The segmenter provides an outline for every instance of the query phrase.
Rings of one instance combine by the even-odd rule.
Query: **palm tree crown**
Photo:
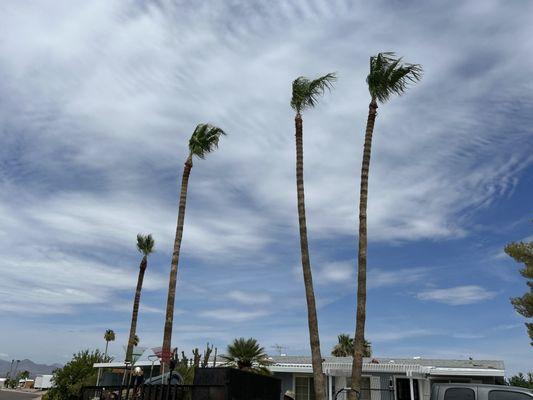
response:
[[[422,67],[418,64],[412,64],[402,63],[402,58],[396,58],[395,53],[391,52],[383,52],[371,57],[370,60],[370,71],[366,80],[373,101],[377,100],[382,103],[386,102],[392,94],[403,95],[409,83],[415,83],[421,79],[422,75]]]
[[[256,339],[252,338],[246,339],[241,337],[234,340],[227,348],[227,354],[221,357],[226,361],[226,365],[240,369],[245,370],[263,373],[268,373],[268,369],[266,367],[271,364],[263,347],[260,346]]]
[[[337,78],[335,73],[329,73],[316,79],[312,80],[302,76],[294,80],[292,86],[292,92],[291,107],[298,113],[300,113],[307,108],[313,108],[318,101],[318,98],[323,95],[326,89],[331,90]]]
[[[338,337],[338,343],[334,347],[331,353],[332,356],[341,357],[348,357],[353,356],[354,350],[354,339],[348,334],[339,334]],[[371,357],[372,353],[371,347],[371,343],[364,339],[364,350],[363,357]]]
[[[151,234],[146,235],[138,234],[137,237],[137,247],[138,251],[142,253],[145,256],[147,256],[153,252],[154,244],[155,243],[153,238]]]
[[[107,329],[104,335],[104,338],[106,342],[113,341],[115,340],[115,334],[113,330],[109,329]]]
[[[189,141],[189,147],[190,155],[199,157],[200,159],[204,159],[206,154],[211,152],[217,148],[220,136],[227,134],[220,128],[206,123],[197,125]]]

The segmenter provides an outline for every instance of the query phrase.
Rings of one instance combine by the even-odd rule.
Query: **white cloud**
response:
[[[497,292],[491,291],[479,286],[473,285],[468,285],[464,286],[460,286],[447,288],[425,290],[417,294],[417,299],[428,301],[433,301],[455,306],[477,303],[494,298],[497,294]]]
[[[371,332],[368,333],[367,336],[372,343],[372,341],[379,342],[384,342],[400,340],[428,336],[436,335],[439,333],[426,329],[409,329],[405,330],[397,329],[392,329],[387,331]]]
[[[201,312],[200,317],[230,322],[242,322],[260,318],[265,316],[269,314],[269,312],[262,310],[249,311],[245,311],[238,309],[215,309]]]
[[[371,269],[369,271],[367,280],[369,288],[376,288],[400,285],[406,285],[421,281],[428,276],[429,271],[428,268],[417,267],[413,268],[402,268],[395,270]]]
[[[245,292],[237,290],[233,290],[229,292],[227,297],[240,303],[245,304],[251,305],[258,304],[269,304],[272,300],[271,296],[265,293],[259,293]]]
[[[164,308],[169,259],[176,221],[179,180],[191,130],[201,120],[216,123],[228,132],[218,151],[195,163],[191,177],[180,268],[179,295],[188,316],[215,319],[225,339],[236,322],[268,323],[265,311],[226,308],[217,303],[236,287],[245,288],[231,300],[245,302],[248,292],[269,296],[284,319],[305,318],[303,285],[295,285],[286,265],[295,265],[299,256],[294,173],[293,112],[289,108],[290,82],[297,76],[339,71],[339,82],[315,110],[304,113],[306,198],[312,258],[318,282],[334,290],[340,281],[354,282],[355,262],[336,261],[354,254],[357,223],[358,179],[368,95],[364,82],[369,55],[382,49],[395,49],[409,61],[423,63],[426,77],[404,96],[379,107],[370,180],[369,233],[371,244],[464,237],[470,233],[472,214],[514,191],[521,171],[532,163],[530,135],[531,84],[520,78],[533,68],[529,55],[531,6],[513,7],[499,1],[441,6],[422,2],[413,8],[380,3],[352,5],[345,1],[277,2],[234,1],[231,5],[220,2],[124,2],[63,0],[4,4],[0,13],[0,65],[2,106],[0,110],[0,235],[3,245],[0,288],[1,308],[19,312],[81,312],[130,299],[136,278],[133,241],[137,232],[153,232],[160,264],[146,278],[147,307]],[[369,287],[378,289],[423,280],[423,269],[369,269]],[[52,356],[55,337],[40,345]],[[505,29],[492,30],[493,21],[505,21]],[[334,260],[322,269],[316,260]],[[192,344],[195,333],[188,331],[186,339]]]
[[[319,272],[317,278],[322,283],[328,284],[335,283],[348,284],[353,285],[355,273],[355,266],[353,261],[341,261],[339,262],[333,262],[325,264]]]

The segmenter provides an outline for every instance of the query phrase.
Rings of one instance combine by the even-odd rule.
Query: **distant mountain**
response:
[[[49,365],[43,364],[38,364],[28,359],[25,359],[18,362],[17,373],[26,370],[30,371],[30,377],[34,377],[38,375],[52,374],[55,369],[62,367],[62,365],[58,364]],[[11,365],[11,361],[8,361],[0,359],[0,377],[5,377],[7,373],[9,373]],[[13,364],[13,370],[17,364],[16,360]]]

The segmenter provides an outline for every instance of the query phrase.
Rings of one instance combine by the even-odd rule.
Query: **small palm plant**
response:
[[[177,225],[171,264],[165,321],[162,351],[163,359],[167,363],[170,355],[175,297],[180,250],[183,232],[188,184],[190,173],[193,166],[193,156],[203,160],[207,154],[212,152],[218,148],[219,140],[225,133],[221,128],[205,123],[197,125],[189,141],[189,154],[186,160],[183,173],[181,187]]]
[[[339,357],[346,357],[353,356],[354,350],[354,339],[348,334],[339,334],[338,337],[338,343],[334,347],[331,353],[332,356]],[[365,340],[364,343],[364,352],[363,357],[371,357],[372,354],[371,343]]]
[[[137,237],[137,249],[143,256],[140,263],[137,285],[133,305],[133,309],[130,330],[126,355],[126,362],[132,362],[133,347],[137,345],[133,343],[136,336],[136,330],[141,294],[144,276],[147,265],[148,256],[154,251],[154,240],[151,234],[146,235],[138,234]]]
[[[264,374],[270,374],[270,373],[267,367],[273,363],[269,360],[264,348],[260,346],[256,339],[252,338],[244,339],[246,338],[236,338],[227,348],[227,354],[220,357],[225,360],[224,365],[243,370]]]
[[[405,92],[409,84],[418,82],[422,76],[422,69],[420,65],[403,63],[401,58],[396,58],[394,53],[384,52],[370,58],[370,71],[366,79],[371,97],[366,127],[360,183],[359,228],[358,271],[356,324],[354,354],[352,369],[352,387],[357,390],[361,389],[362,360],[364,349],[364,337],[366,314],[366,274],[367,252],[367,218],[368,182],[371,153],[372,139],[378,104],[387,102],[393,94],[401,95]],[[354,398],[354,393],[350,392],[350,398]]]
[[[312,277],[308,244],[305,208],[303,160],[303,122],[301,113],[306,109],[315,107],[319,99],[326,90],[331,90],[336,79],[335,73],[330,73],[313,80],[304,77],[300,77],[293,81],[291,106],[295,112],[296,166],[297,195],[302,266],[307,305],[309,332],[316,400],[325,400],[325,382],[322,370],[322,363],[315,298]]]

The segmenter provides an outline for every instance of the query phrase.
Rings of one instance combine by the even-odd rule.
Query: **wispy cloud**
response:
[[[368,278],[368,288],[376,288],[400,285],[406,285],[421,281],[428,276],[429,270],[428,268],[418,267],[413,268],[402,268],[395,270],[372,269],[369,273]]]
[[[382,342],[393,341],[421,337],[430,336],[440,334],[436,332],[428,329],[411,329],[405,330],[397,329],[393,329],[393,330],[377,332],[370,332],[367,336],[371,341]]]
[[[237,309],[225,309],[215,309],[201,312],[200,315],[205,318],[208,318],[230,322],[241,322],[255,319],[263,317],[269,314],[269,312],[264,310],[246,311],[241,310]]]
[[[393,267],[394,246],[409,246],[404,265],[430,265],[437,242],[455,254],[472,233],[472,220],[521,189],[520,175],[531,165],[532,84],[522,79],[533,67],[530,51],[532,4],[513,6],[498,0],[440,5],[419,0],[400,6],[381,1],[366,4],[344,1],[268,2],[236,0],[230,4],[213,0],[202,3],[187,1],[45,1],[1,3],[0,9],[0,99],[0,236],[2,243],[0,298],[1,322],[21,334],[1,334],[2,343],[10,342],[9,353],[26,352],[36,329],[50,331],[31,351],[50,358],[76,350],[80,342],[97,346],[107,323],[127,330],[128,313],[107,305],[130,303],[139,260],[133,243],[137,232],[153,232],[157,248],[147,273],[143,301],[147,311],[139,322],[143,340],[159,345],[170,256],[175,229],[179,183],[189,135],[198,122],[211,121],[228,131],[218,151],[195,163],[191,177],[178,286],[178,307],[188,313],[175,317],[177,337],[190,345],[213,330],[206,320],[216,321],[216,339],[227,340],[243,332],[290,344],[294,350],[307,351],[301,339],[305,330],[305,301],[300,269],[297,282],[290,266],[298,264],[299,251],[295,195],[293,117],[289,104],[291,81],[297,76],[337,71],[340,79],[334,91],[322,100],[319,108],[304,113],[306,194],[309,234],[321,319],[334,329],[350,320],[354,302],[338,300],[339,282],[354,282],[355,264],[352,260],[357,230],[358,180],[368,97],[365,81],[369,56],[377,51],[394,49],[408,61],[423,63],[425,78],[404,97],[393,99],[379,109],[370,182],[368,218],[370,244],[383,247],[377,252],[370,248],[369,286],[379,299],[392,287],[417,283],[439,274],[442,288],[454,286],[433,269]],[[71,321],[82,315],[101,324],[77,336],[23,323],[38,320],[43,312],[49,319]],[[438,292],[421,291],[430,301],[455,301]],[[185,319],[197,332],[178,332]],[[409,334],[432,336],[422,328]],[[492,295],[481,289],[477,298]]]
[[[240,303],[245,304],[251,305],[258,304],[267,304],[272,301],[271,296],[265,293],[259,293],[245,292],[237,290],[233,290],[229,292],[227,297]]]
[[[450,305],[455,306],[471,304],[485,301],[494,298],[497,294],[497,292],[488,290],[482,287],[474,285],[469,285],[465,286],[461,286],[446,288],[424,290],[417,294],[417,299],[428,301],[433,301]]]

